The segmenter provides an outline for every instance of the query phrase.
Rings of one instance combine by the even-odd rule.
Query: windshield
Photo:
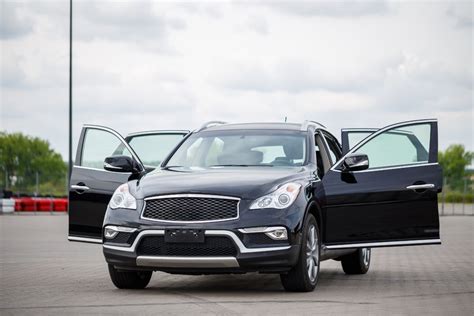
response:
[[[305,134],[299,132],[275,130],[228,130],[226,131],[215,131],[203,132],[191,135],[178,149],[168,162],[165,167],[206,168],[221,167],[244,166],[300,166],[304,164],[306,156],[306,147]]]

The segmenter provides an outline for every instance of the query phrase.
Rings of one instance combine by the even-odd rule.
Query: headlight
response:
[[[128,184],[129,183],[125,183],[121,185],[115,190],[115,191],[109,203],[109,207],[112,209],[123,208],[136,210],[137,206],[135,197],[132,196],[129,191]]]
[[[295,183],[288,183],[283,185],[275,191],[267,195],[261,197],[255,200],[250,207],[250,209],[259,209],[270,208],[283,209],[289,207],[295,200],[301,188],[301,184]]]

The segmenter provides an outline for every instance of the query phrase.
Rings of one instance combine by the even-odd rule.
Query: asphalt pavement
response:
[[[198,314],[215,315],[302,315],[327,314],[331,315],[350,314],[364,315],[397,314],[474,315],[474,216],[450,216],[441,218],[442,245],[373,249],[371,268],[367,275],[349,276],[344,274],[338,261],[322,261],[319,285],[313,293],[286,293],[280,284],[278,275],[265,274],[188,276],[155,273],[148,287],[144,290],[117,290],[110,281],[100,245],[67,242],[67,215],[42,215],[32,216],[4,215],[0,217],[0,315],[40,315],[91,314],[132,315],[139,314],[162,315],[175,314],[193,316]]]

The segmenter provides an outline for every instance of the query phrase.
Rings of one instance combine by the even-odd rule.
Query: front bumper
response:
[[[165,229],[146,229],[135,233],[135,237],[130,245],[118,245],[110,243],[105,240],[103,247],[103,251],[107,262],[120,269],[133,269],[158,270],[173,273],[195,274],[210,273],[241,273],[253,271],[266,272],[282,272],[287,271],[297,263],[300,247],[298,243],[291,244],[290,242],[284,244],[268,245],[256,247],[254,246],[247,246],[243,243],[244,238],[243,234],[229,230],[217,230],[211,229],[205,230],[205,237],[216,236],[225,237],[230,239],[234,245],[237,251],[235,256],[165,256],[147,255],[139,254],[138,248],[144,237],[151,236],[164,236]],[[294,242],[296,238],[292,238]]]

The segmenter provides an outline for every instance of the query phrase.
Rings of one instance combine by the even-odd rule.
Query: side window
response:
[[[352,148],[357,144],[367,137],[373,133],[374,132],[358,131],[353,131],[355,132],[350,132],[348,135],[348,142],[349,144],[348,149]]]
[[[408,165],[423,163],[427,163],[429,158],[431,128],[431,124],[418,124],[391,129],[380,134],[370,140],[359,148],[355,153],[363,153],[369,156],[369,169],[385,167]]]
[[[123,155],[132,157],[131,153],[126,149],[121,140],[111,133],[107,131],[97,129],[89,128],[86,132],[82,148],[82,153],[80,166],[98,169],[103,169],[104,158],[115,155]]]
[[[147,135],[139,135],[135,136],[128,141],[133,150],[137,154],[144,165],[151,167],[157,167],[177,145],[183,138],[185,136],[181,134],[149,134]]]

